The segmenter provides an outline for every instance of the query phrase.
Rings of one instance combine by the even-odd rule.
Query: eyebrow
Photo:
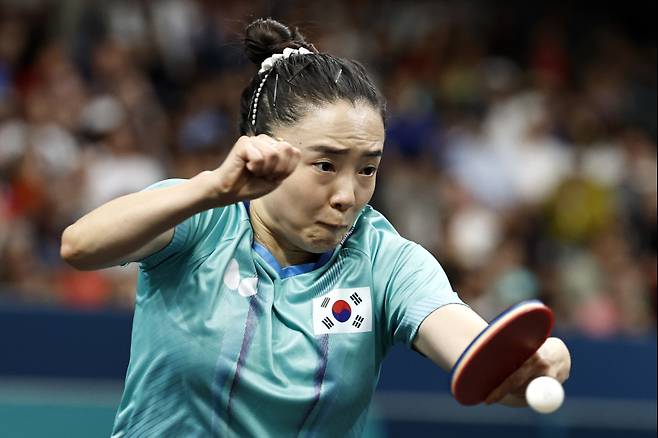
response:
[[[310,146],[308,149],[309,151],[316,152],[333,155],[345,155],[349,153],[351,149],[324,145],[318,145],[314,146]],[[382,149],[372,151],[368,151],[362,154],[362,156],[367,157],[381,157],[383,153]]]

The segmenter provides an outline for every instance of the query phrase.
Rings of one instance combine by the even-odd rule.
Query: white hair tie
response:
[[[262,62],[260,70],[259,69],[258,74],[261,74],[271,70],[276,62],[281,59],[288,59],[292,55],[305,55],[314,53],[307,49],[302,47],[298,49],[293,49],[288,47],[284,49],[282,53],[273,54]]]

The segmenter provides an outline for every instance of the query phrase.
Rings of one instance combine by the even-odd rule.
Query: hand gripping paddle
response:
[[[451,391],[456,400],[463,405],[473,405],[483,402],[487,396],[534,354],[549,336],[554,320],[552,310],[539,301],[531,300],[522,302],[509,308],[498,316],[472,341],[459,358],[452,370]]]

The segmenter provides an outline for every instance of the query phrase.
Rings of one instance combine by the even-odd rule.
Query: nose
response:
[[[337,179],[335,187],[330,199],[330,203],[332,207],[342,212],[345,212],[354,206],[356,202],[355,191],[354,192],[355,185],[353,179],[346,176],[346,178]]]

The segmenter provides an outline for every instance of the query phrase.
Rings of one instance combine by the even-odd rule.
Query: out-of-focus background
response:
[[[556,311],[556,331],[571,345],[574,365],[563,410],[544,418],[524,409],[459,407],[449,396],[448,376],[414,353],[399,349],[385,363],[369,433],[375,436],[421,435],[466,436],[480,432],[495,436],[656,436],[656,101],[656,59],[655,1],[579,3],[559,6],[549,1],[405,1],[259,2],[194,0],[108,1],[0,0],[0,436],[108,436],[127,363],[136,266],[77,273],[58,258],[62,229],[98,205],[167,177],[189,177],[219,164],[236,139],[239,95],[257,69],[242,54],[240,40],[245,24],[264,15],[298,26],[319,49],[365,63],[388,100],[389,115],[385,156],[373,202],[405,236],[424,245],[439,259],[460,296],[487,319],[522,299],[540,298]]]

